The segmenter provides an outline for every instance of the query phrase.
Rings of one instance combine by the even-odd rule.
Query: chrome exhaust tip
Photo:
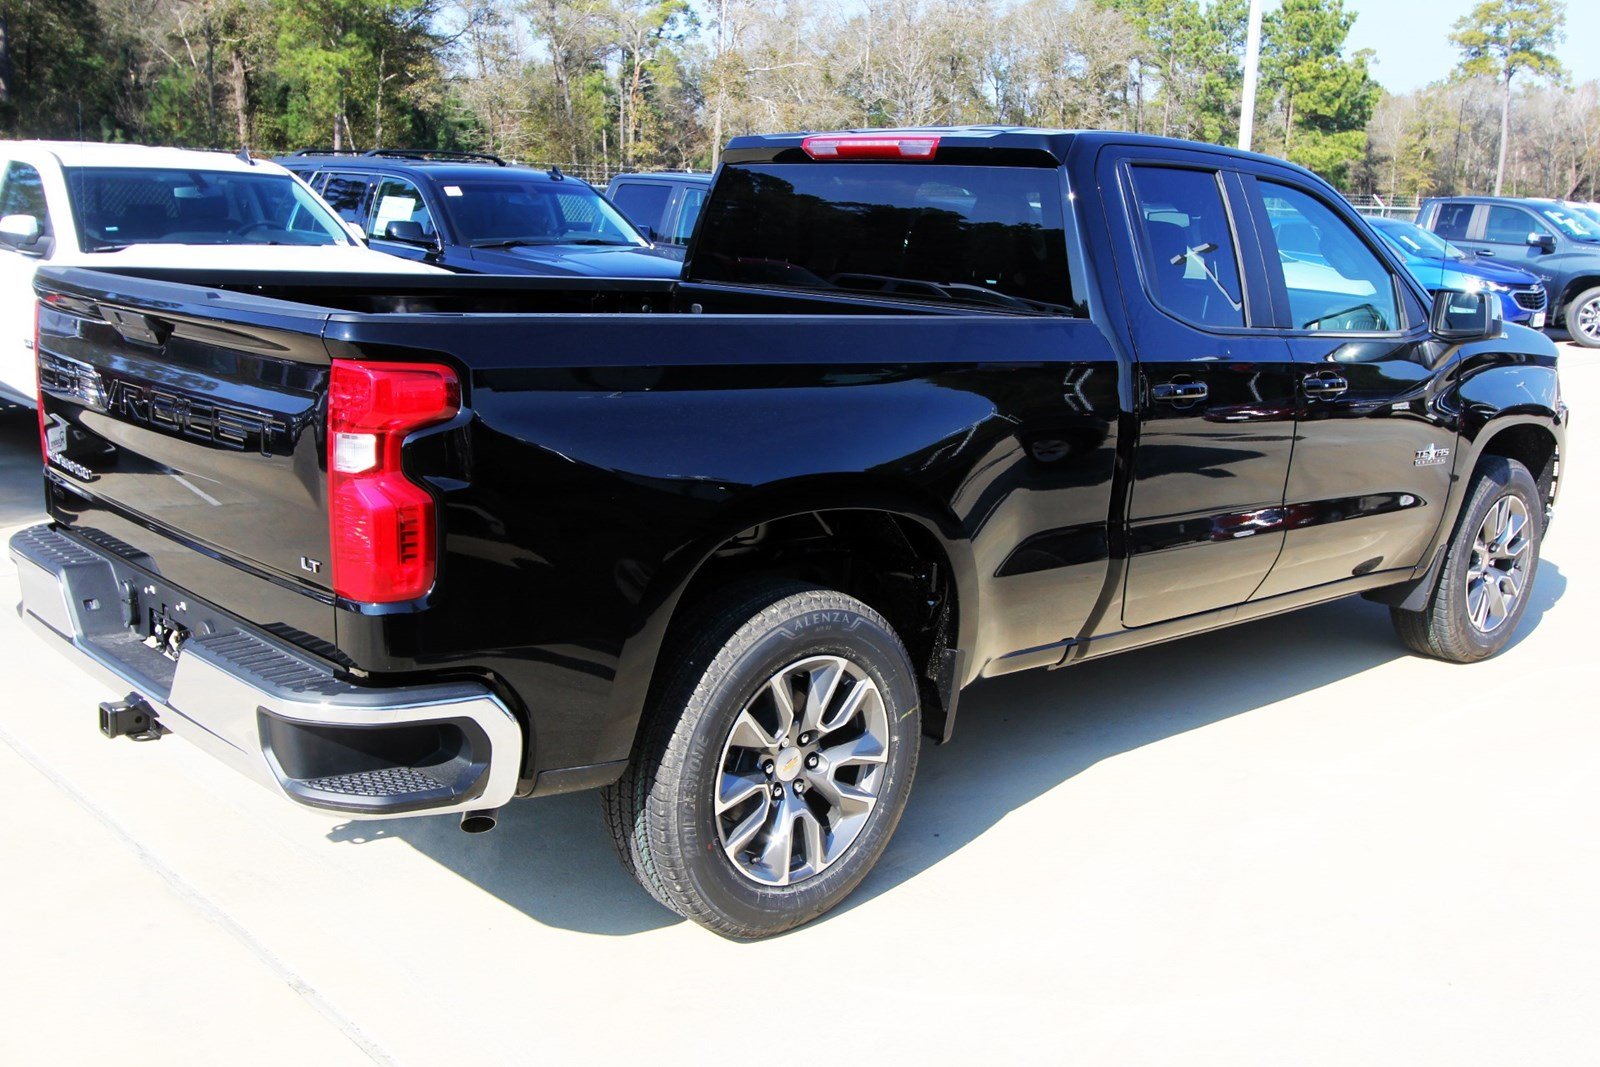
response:
[[[485,809],[465,812],[461,817],[460,826],[461,830],[469,834],[479,834],[488,832],[496,827],[498,819],[498,809]]]

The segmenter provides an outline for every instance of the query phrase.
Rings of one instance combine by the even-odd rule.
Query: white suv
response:
[[[281,166],[225,153],[116,144],[0,140],[0,399],[34,406],[37,386],[33,354],[34,272],[41,263],[111,269],[172,267],[386,273],[446,273],[368,249],[308,187]]]

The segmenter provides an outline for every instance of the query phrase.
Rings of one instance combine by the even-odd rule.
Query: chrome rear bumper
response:
[[[151,572],[45,524],[17,532],[8,545],[21,581],[23,620],[76,663],[97,676],[119,696],[132,690],[150,704],[161,727],[186,738],[256,781],[305,806],[370,819],[495,808],[513,798],[523,754],[523,730],[508,708],[485,686],[471,681],[379,688],[345,682],[319,662],[164,583]],[[157,603],[189,632],[174,660],[146,641],[142,617]]]

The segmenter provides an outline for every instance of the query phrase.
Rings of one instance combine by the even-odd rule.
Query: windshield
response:
[[[1407,258],[1422,260],[1464,260],[1469,257],[1463,251],[1429,231],[1415,224],[1397,221],[1385,221],[1374,226],[1383,239]]]
[[[346,245],[352,243],[341,225],[300,182],[287,174],[140,168],[70,168],[64,171],[80,243],[85,252],[111,251],[135,244],[223,245],[227,244]]]
[[[557,181],[487,178],[440,182],[441,204],[462,241],[475,247],[568,244],[611,246],[643,246],[647,243],[621,214],[590,187],[574,179]]]
[[[701,219],[691,271],[694,280],[854,293],[907,300],[1050,314],[1072,313],[1060,185],[1054,170],[1018,167],[929,165],[925,163],[805,163],[726,166]]]
[[[1600,226],[1600,205],[1590,204],[1569,204],[1568,208],[1581,214],[1595,226]]]
[[[1582,241],[1600,243],[1600,224],[1589,218],[1565,206],[1540,209],[1540,215],[1554,225],[1569,237]]]

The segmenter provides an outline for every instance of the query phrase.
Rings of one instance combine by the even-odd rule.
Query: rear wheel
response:
[[[1565,313],[1565,326],[1572,340],[1585,347],[1600,348],[1600,287],[1595,287],[1581,293],[1569,304]]]
[[[804,923],[834,907],[860,882],[884,850],[905,806],[916,764],[920,728],[915,676],[905,649],[888,623],[864,603],[838,592],[777,581],[746,589],[708,607],[685,630],[695,636],[675,653],[673,674],[655,695],[629,770],[602,798],[623,864],[657,899],[679,913],[730,937],[769,936]]]
[[[1543,529],[1543,507],[1536,483],[1524,465],[1506,458],[1490,457],[1480,465],[1427,606],[1422,611],[1390,610],[1396,631],[1405,643],[1419,653],[1454,662],[1472,662],[1495,654],[1510,640],[1524,612],[1535,575]]]

